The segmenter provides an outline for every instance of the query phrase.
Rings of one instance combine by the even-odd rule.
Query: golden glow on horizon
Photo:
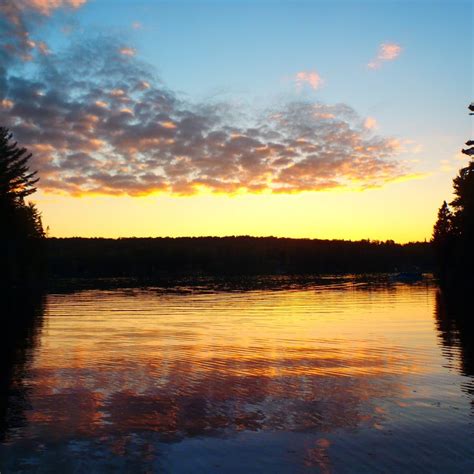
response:
[[[439,204],[440,191],[449,199],[450,186],[441,175],[432,175],[416,182],[410,181],[394,182],[384,187],[355,192],[341,189],[314,193],[284,194],[238,194],[232,195],[204,193],[186,197],[169,196],[164,194],[139,197],[119,196],[86,196],[76,197],[39,193],[33,197],[43,215],[44,225],[50,227],[50,237],[96,237],[215,236],[242,235],[357,240],[363,239],[384,240],[390,239],[401,242],[429,240]]]
[[[171,198],[176,197],[180,198],[184,197],[209,196],[225,196],[231,198],[238,196],[255,195],[279,195],[318,194],[322,192],[337,193],[342,193],[361,192],[370,189],[381,189],[390,183],[395,183],[404,182],[422,179],[430,175],[429,173],[414,173],[394,177],[388,180],[382,185],[367,185],[363,179],[354,178],[343,181],[338,185],[317,190],[312,191],[306,190],[272,188],[270,176],[262,187],[254,186],[251,192],[243,186],[230,190],[223,188],[212,189],[203,183],[193,183],[186,187],[181,191],[170,191],[165,184],[161,190],[151,191],[147,189],[127,192],[121,189],[113,190],[110,188],[93,190],[86,192],[79,191],[73,192],[68,192],[61,189],[51,189],[47,188],[44,192],[44,196],[58,196],[79,198],[106,197],[120,197],[137,198],[154,197],[163,196]],[[89,143],[91,149],[95,149],[104,145],[101,140],[92,139]],[[137,150],[131,147],[128,151],[134,154]],[[158,143],[162,139],[149,139]],[[175,141],[169,138],[166,142],[172,143]],[[45,145],[38,145],[39,148]]]

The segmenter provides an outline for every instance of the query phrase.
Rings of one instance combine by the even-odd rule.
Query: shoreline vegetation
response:
[[[382,242],[365,240],[353,241],[241,236],[237,237],[127,238],[114,239],[96,238],[45,238],[44,246],[49,277],[53,279],[70,278],[134,278],[157,279],[186,277],[217,276],[287,275],[364,274],[371,273],[431,273],[434,269],[432,248],[429,243],[419,243],[398,244],[392,241]]]

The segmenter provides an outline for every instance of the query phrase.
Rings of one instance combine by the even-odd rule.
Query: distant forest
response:
[[[297,239],[266,237],[241,237],[151,238],[90,239],[82,238],[49,238],[45,240],[46,259],[50,278],[98,278],[123,277],[164,278],[174,276],[209,275],[304,274],[402,272],[431,272],[433,268],[433,252],[429,243],[396,244],[392,241],[383,242],[364,240],[358,241]]]

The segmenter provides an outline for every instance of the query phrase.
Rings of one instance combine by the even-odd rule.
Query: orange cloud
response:
[[[85,144],[84,149],[85,150],[93,151],[94,150],[98,150],[104,146],[105,144],[106,143],[102,140],[94,138],[91,138],[88,143]]]
[[[46,55],[50,54],[50,51],[48,45],[43,41],[41,41],[37,43],[38,52],[39,51],[42,55]]]
[[[369,130],[370,130],[374,129],[378,127],[378,124],[375,118],[369,116],[369,117],[366,118],[364,122],[364,127]]]
[[[160,122],[160,125],[165,128],[170,129],[174,129],[176,128],[176,124],[171,121],[163,121],[165,122]]]
[[[14,104],[13,101],[6,99],[4,99],[0,101],[0,106],[5,109],[10,109],[12,108]]]
[[[125,93],[123,89],[113,89],[110,93],[111,96],[114,97],[121,97],[125,95]]]
[[[23,61],[29,61],[33,59],[32,50],[36,48],[40,54],[48,54],[49,50],[44,42],[35,42],[30,35],[30,31],[40,24],[44,18],[50,16],[54,10],[65,8],[78,8],[87,2],[87,0],[4,0],[0,2],[0,17],[2,20],[2,34],[0,38],[0,48],[5,54],[4,60],[8,62],[20,59]]]
[[[88,1],[86,0],[16,0],[17,7],[23,10],[35,10],[44,15],[50,15],[52,11],[63,7],[78,8],[83,5]]]
[[[119,50],[120,54],[127,56],[133,56],[136,54],[136,50],[134,48],[128,47],[124,47]]]
[[[295,81],[298,88],[300,89],[306,84],[314,90],[316,90],[322,86],[323,81],[320,75],[315,71],[299,71],[295,76]]]
[[[378,69],[383,63],[388,61],[392,61],[398,58],[401,54],[402,50],[401,46],[395,43],[382,43],[379,47],[377,55],[373,60],[368,63],[368,67],[371,69]]]
[[[37,143],[30,146],[37,152],[53,152],[54,150],[53,146],[49,144],[45,143]]]
[[[140,81],[138,85],[138,89],[141,90],[149,89],[150,87],[150,83],[146,81]]]

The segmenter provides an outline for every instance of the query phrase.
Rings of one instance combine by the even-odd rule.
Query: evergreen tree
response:
[[[450,290],[474,290],[474,248],[473,244],[474,234],[474,162],[471,158],[470,164],[459,171],[458,175],[453,181],[453,188],[455,197],[450,204],[451,210],[445,201],[438,212],[438,218],[433,231],[433,242],[438,260],[438,274],[444,287]],[[474,156],[474,141],[470,140],[466,143],[470,148],[461,150],[465,155]],[[472,103],[468,108],[473,111],[474,107]]]
[[[17,143],[12,140],[12,134],[5,127],[0,127],[0,232],[3,237],[19,239],[37,237],[44,237],[44,233],[40,214],[34,204],[25,202],[25,198],[36,191],[35,185],[38,181],[37,172],[30,172],[28,163],[32,155],[24,148],[19,147]]]
[[[462,240],[467,240],[474,237],[474,161],[471,161],[467,167],[461,169],[458,175],[453,181],[454,193],[456,197],[451,203],[454,211],[454,217],[453,221],[455,230]]]
[[[18,204],[23,204],[24,198],[36,191],[35,184],[40,180],[36,176],[37,172],[29,172],[28,163],[32,155],[24,148],[19,148],[17,142],[13,142],[11,133],[5,127],[0,127],[0,200],[9,200],[13,203]]]
[[[451,258],[451,250],[454,240],[453,219],[453,215],[446,201],[444,201],[438,212],[438,217],[433,232],[432,241],[437,262],[438,271],[437,273],[439,278],[444,278],[448,270],[449,263]]]
[[[452,236],[453,228],[453,216],[449,207],[446,201],[444,201],[438,212],[438,216],[437,221],[434,227],[432,241],[436,245],[442,245]]]
[[[43,230],[40,213],[34,204],[25,202],[25,198],[36,191],[35,185],[38,181],[36,173],[29,170],[28,163],[32,155],[24,148],[19,147],[17,143],[12,140],[12,135],[6,128],[0,127],[0,260],[3,264],[0,268],[0,279],[8,285],[26,285],[32,283],[40,274],[42,267],[42,253],[41,242],[45,234]]]

